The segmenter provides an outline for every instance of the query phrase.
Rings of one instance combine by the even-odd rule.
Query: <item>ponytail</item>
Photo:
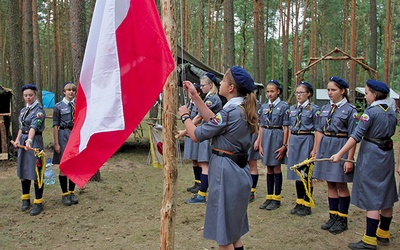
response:
[[[258,125],[257,106],[257,101],[256,97],[254,93],[250,92],[244,97],[244,101],[243,105],[245,110],[247,121],[250,126],[252,134],[258,132]]]

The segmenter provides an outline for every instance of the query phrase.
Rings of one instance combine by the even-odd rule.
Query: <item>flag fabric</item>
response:
[[[96,2],[81,71],[76,99],[75,124],[63,155],[60,166],[61,171],[82,188],[98,170],[118,149],[134,130],[154,103],[161,92],[167,78],[174,68],[175,64],[163,30],[160,18],[154,1],[132,0],[104,0]]]

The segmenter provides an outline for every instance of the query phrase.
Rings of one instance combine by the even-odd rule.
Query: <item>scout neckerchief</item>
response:
[[[300,129],[301,121],[303,108],[307,107],[308,103],[309,105],[309,100],[307,100],[302,104],[298,103],[297,107],[298,111],[297,109],[296,121],[295,128],[298,127],[300,131]]]
[[[72,100],[70,103],[69,101],[69,104],[71,108],[71,121],[74,122],[74,116],[75,110],[75,106]]]
[[[389,109],[389,107],[387,103],[387,100],[377,100],[373,102],[373,104],[372,102],[370,106],[378,106],[385,112],[387,112]]]
[[[38,103],[37,99],[35,102],[30,105],[27,104],[26,107],[26,109],[23,116],[22,117],[21,121],[20,122],[21,127],[23,126],[26,118],[30,110],[32,110]]]
[[[346,98],[343,98],[342,100],[337,103],[333,103],[331,100],[331,108],[328,115],[326,119],[326,123],[324,127],[324,132],[330,126],[333,114],[336,110],[336,109],[341,107],[348,102]]]
[[[268,125],[271,126],[272,126],[272,118],[273,108],[277,106],[277,103],[278,105],[280,101],[281,101],[279,97],[273,102],[269,101],[268,104],[269,102],[269,108],[267,113],[267,117]]]

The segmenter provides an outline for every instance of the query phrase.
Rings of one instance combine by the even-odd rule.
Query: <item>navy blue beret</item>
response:
[[[281,84],[276,80],[274,79],[271,80],[267,83],[274,83],[282,92],[282,88],[283,89]]]
[[[207,72],[206,75],[214,84],[218,86],[219,84],[218,80],[217,79],[213,73],[209,72]]]
[[[367,86],[370,88],[374,89],[376,91],[380,92],[384,94],[388,94],[390,91],[390,90],[386,84],[382,82],[376,80],[370,79],[366,81]]]
[[[303,81],[298,84],[300,85],[301,84],[306,86],[310,92],[312,97],[313,95],[313,88],[311,84],[307,82]]]
[[[246,93],[249,93],[255,90],[256,87],[253,79],[248,72],[239,66],[232,66],[230,69],[232,75],[237,85],[240,85],[242,89],[244,89]]]
[[[333,81],[340,85],[341,87],[345,88],[349,88],[349,86],[347,82],[341,78],[336,76],[332,76],[330,79],[330,81]]]
[[[63,89],[66,85],[71,84],[75,85],[75,83],[73,82],[65,82],[63,86]]]
[[[37,87],[33,84],[29,83],[30,84],[26,84],[21,87],[21,92],[22,92],[27,89],[31,89],[32,90],[37,91]]]

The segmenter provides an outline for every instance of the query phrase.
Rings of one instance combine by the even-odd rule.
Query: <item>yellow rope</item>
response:
[[[310,207],[314,208],[315,206],[314,199],[313,201],[312,195],[310,190],[312,179],[312,175],[314,168],[314,162],[315,158],[314,157],[310,157],[312,158],[307,159],[302,162],[291,167],[289,168],[297,173],[305,188],[306,194],[307,196],[310,200]],[[305,164],[308,168],[307,175],[307,180],[304,178],[302,174],[299,170],[299,166],[304,166]]]
[[[43,150],[39,151],[40,150],[36,148],[32,150],[34,150],[34,155],[38,158],[38,162],[40,158],[41,159],[41,163],[39,162],[36,163],[36,167],[35,169],[37,177],[38,187],[41,188],[42,188],[44,180],[44,171],[46,164],[46,159],[45,154]],[[41,172],[39,174],[39,167],[41,168]],[[41,166],[39,165],[40,163],[41,165]]]

